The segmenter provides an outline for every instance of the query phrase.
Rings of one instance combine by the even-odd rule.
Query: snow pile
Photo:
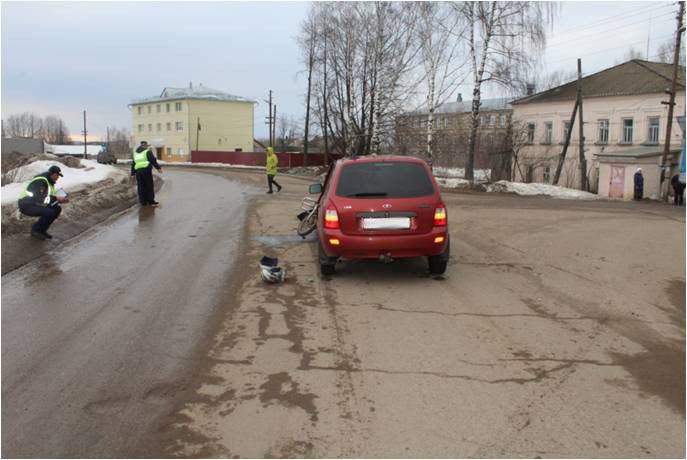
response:
[[[592,200],[599,199],[598,195],[583,191],[548,184],[538,183],[529,183],[511,182],[503,180],[492,184],[487,187],[487,192],[508,193],[514,193],[520,195],[527,196],[542,195],[560,199],[569,199]]]
[[[437,177],[436,182],[441,186],[447,188],[470,188],[470,181],[464,179],[458,178],[449,178]]]
[[[433,174],[438,178],[464,178],[465,174],[465,168],[450,168],[435,166],[431,169],[433,169]],[[480,182],[485,181],[489,181],[491,174],[491,169],[474,169],[474,180]]]
[[[1,188],[1,201],[3,205],[17,201],[27,182],[35,176],[47,171],[50,166],[58,165],[61,169],[63,175],[56,184],[56,188],[61,188],[70,193],[91,184],[111,178],[116,181],[126,179],[128,175],[123,171],[112,166],[100,164],[92,160],[81,160],[81,164],[85,168],[72,168],[57,161],[39,160],[20,167],[7,172],[6,177],[11,178],[12,183],[6,185]]]

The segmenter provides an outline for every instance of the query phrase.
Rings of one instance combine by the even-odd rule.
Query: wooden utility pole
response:
[[[201,129],[199,117],[197,117],[197,123],[196,142],[196,151],[200,150],[199,149],[199,137],[200,129]]]
[[[668,155],[670,154],[670,148],[675,101],[676,89],[679,64],[679,58],[681,43],[681,36],[685,29],[683,25],[683,18],[685,11],[685,1],[679,2],[680,8],[677,17],[678,22],[677,27],[673,66],[673,73],[671,85],[671,89],[665,93],[669,94],[669,101],[661,101],[662,104],[668,104],[668,114],[664,149],[661,162],[660,181],[660,190],[661,198],[667,200],[668,190],[666,183],[666,170],[669,171],[670,167],[666,165]]]
[[[277,140],[276,137],[276,131],[277,111],[277,106],[278,105],[274,104],[273,112],[272,131],[272,136],[273,142],[275,145]]]
[[[269,141],[268,145],[273,148],[273,134],[272,123],[273,119],[272,112],[272,90],[269,90],[269,99],[264,101],[268,103],[269,109],[269,117],[268,115],[266,124],[268,124]]]
[[[553,184],[558,186],[558,184],[562,170],[566,156],[571,137],[575,119],[578,108],[578,101],[576,98],[572,114],[569,121],[569,128],[565,140],[562,152],[561,152],[555,174]]]
[[[579,186],[580,190],[587,190],[587,174],[586,159],[584,151],[584,132],[583,109],[582,84],[581,81],[582,77],[581,66],[581,59],[578,57],[577,62],[578,77],[577,84],[577,101],[579,113]]]
[[[83,122],[84,124],[82,133],[84,137],[84,159],[88,159],[87,148],[87,139],[86,118],[86,110],[84,110],[83,113]]]

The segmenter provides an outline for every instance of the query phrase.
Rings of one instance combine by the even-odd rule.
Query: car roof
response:
[[[359,163],[366,163],[389,162],[399,162],[423,164],[427,164],[426,161],[420,158],[410,156],[394,155],[376,155],[372,156],[365,156],[353,158],[346,158],[339,160],[339,161],[342,166],[345,165]]]

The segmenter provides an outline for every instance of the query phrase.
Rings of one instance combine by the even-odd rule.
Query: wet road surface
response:
[[[145,441],[155,426],[155,420],[167,411],[178,394],[184,391],[200,350],[214,325],[213,318],[230,296],[230,270],[239,252],[247,194],[246,187],[224,178],[195,172],[165,171],[165,183],[157,198],[163,205],[156,209],[135,207],[68,242],[48,254],[2,277],[2,457],[119,457],[155,455]]]

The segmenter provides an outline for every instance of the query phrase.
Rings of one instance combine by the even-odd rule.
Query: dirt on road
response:
[[[423,259],[401,260],[388,265],[367,261],[340,261],[335,277],[323,278],[318,273],[316,239],[301,240],[295,233],[300,201],[307,189],[307,182],[281,177],[286,190],[257,198],[249,209],[249,236],[242,265],[234,275],[235,297],[227,298],[227,311],[194,385],[183,397],[174,413],[162,420],[158,441],[164,456],[197,457],[685,457],[685,210],[654,203],[576,202],[511,196],[446,193],[453,253],[445,276],[431,277]],[[287,271],[287,282],[269,286],[260,279],[258,261],[263,254],[278,257]],[[260,185],[264,177],[254,173],[213,173],[242,175]]]

